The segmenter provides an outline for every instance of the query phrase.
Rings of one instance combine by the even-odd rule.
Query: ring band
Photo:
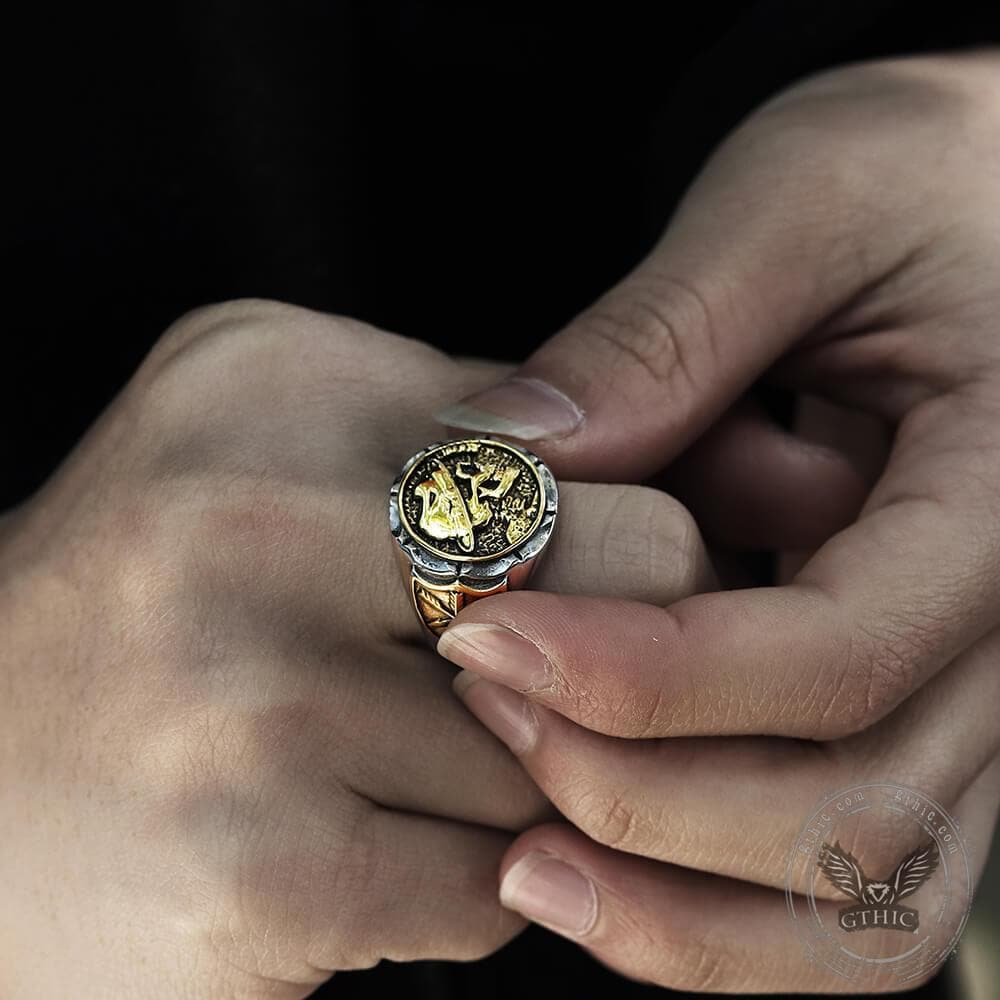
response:
[[[471,601],[525,585],[551,536],[558,508],[558,494],[555,479],[546,465],[528,450],[490,436],[434,443],[408,459],[390,490],[389,520],[412,603],[422,625],[437,638],[459,611]]]

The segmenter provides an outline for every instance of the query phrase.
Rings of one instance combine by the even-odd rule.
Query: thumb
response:
[[[641,478],[660,468],[707,428],[776,358],[850,296],[897,263],[906,249],[889,246],[883,216],[887,210],[870,180],[837,150],[816,137],[823,129],[788,128],[788,113],[771,112],[743,125],[724,142],[687,193],[660,242],[633,272],[546,342],[512,376],[435,414],[440,422],[461,430],[495,433],[532,443],[561,477],[609,481]]]

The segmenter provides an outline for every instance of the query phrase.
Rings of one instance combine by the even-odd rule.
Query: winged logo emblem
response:
[[[938,867],[940,856],[937,844],[933,841],[921,847],[901,861],[893,873],[884,881],[871,880],[865,874],[857,860],[851,853],[842,848],[839,841],[832,846],[824,842],[818,861],[819,867],[829,882],[845,894],[861,903],[873,905],[890,906],[916,892],[931,876]]]
[[[939,848],[933,841],[922,846],[902,860],[889,877],[883,880],[875,880],[868,877],[855,857],[838,842],[833,845],[824,842],[816,863],[829,882],[847,896],[854,900],[855,904],[840,911],[839,922],[842,929],[849,931],[881,927],[915,932],[919,926],[917,911],[900,905],[900,901],[915,893],[937,870],[940,860]]]

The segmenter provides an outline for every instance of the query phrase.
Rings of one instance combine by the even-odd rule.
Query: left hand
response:
[[[1000,701],[1000,465],[997,214],[1000,209],[1000,56],[985,51],[856,65],[814,76],[769,102],[725,141],[686,196],[658,247],[625,281],[539,350],[516,378],[441,415],[449,424],[526,439],[562,476],[635,480],[673,460],[767,371],[789,387],[877,417],[896,431],[889,460],[873,487],[830,451],[822,458],[742,414],[722,419],[698,471],[712,503],[689,505],[707,531],[756,548],[816,548],[814,556],[783,586],[692,596],[665,609],[633,602],[520,591],[479,602],[462,613],[438,645],[440,653],[489,680],[458,682],[467,706],[510,745],[539,785],[577,829],[544,825],[521,836],[505,856],[502,896],[509,905],[574,937],[615,968],[665,985],[718,990],[845,989],[849,984],[821,975],[794,944],[780,891],[787,857],[809,805],[835,789],[873,778],[911,785],[956,811],[981,866],[1000,795],[996,706]],[[570,874],[540,850],[587,876],[572,907]],[[549,879],[545,898],[529,886],[530,874]]]
[[[451,697],[451,668],[428,650],[399,573],[386,519],[387,489],[404,458],[432,438],[430,401],[495,379],[495,367],[455,362],[427,346],[350,319],[264,300],[245,299],[198,308],[173,324],[120,395],[41,490],[0,521],[0,995],[6,1000],[43,997],[302,998],[336,971],[369,967],[380,960],[475,959],[506,943],[525,923],[496,900],[494,874],[515,833],[552,817],[551,807],[515,760]],[[681,505],[651,488],[561,483],[560,532],[538,574],[539,585],[570,593],[608,593],[662,604],[712,582],[696,531]]]

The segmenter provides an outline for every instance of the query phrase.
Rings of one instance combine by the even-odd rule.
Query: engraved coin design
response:
[[[535,469],[513,449],[498,440],[463,440],[444,444],[427,452],[409,471],[400,486],[399,497],[400,517],[409,533],[424,547],[440,556],[461,561],[493,559],[516,548],[535,531],[544,513],[543,486]]]

